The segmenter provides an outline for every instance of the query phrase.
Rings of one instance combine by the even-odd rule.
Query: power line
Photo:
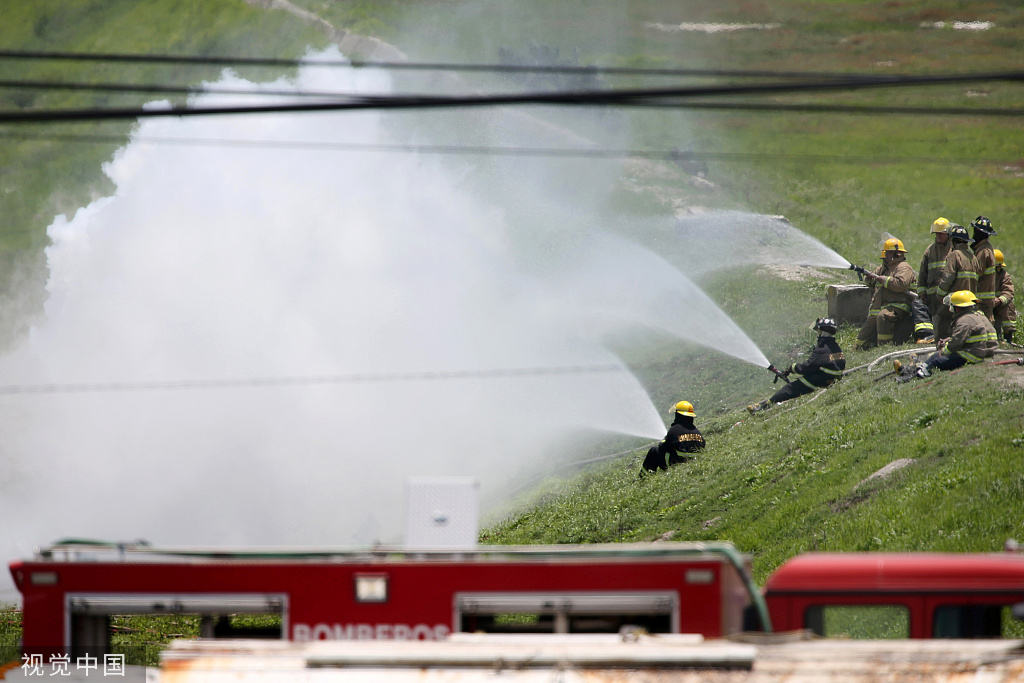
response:
[[[628,372],[623,366],[615,364],[600,365],[547,366],[539,367],[397,373],[371,373],[284,377],[228,378],[201,380],[81,383],[0,386],[0,395],[97,393],[245,388],[269,388],[276,387],[422,381],[439,381],[492,378],[524,378],[591,373]]]
[[[985,116],[1021,116],[1024,109],[976,108],[885,107],[881,108],[841,105],[791,105],[773,104],[686,102],[687,98],[747,94],[782,94],[855,90],[867,88],[916,86],[1001,81],[1024,82],[1024,71],[981,74],[901,77],[889,76],[837,81],[830,80],[793,83],[765,83],[750,85],[707,86],[684,88],[655,88],[446,96],[430,95],[363,95],[332,102],[311,102],[247,106],[214,106],[198,107],[172,104],[161,108],[143,107],[10,111],[0,112],[0,121],[8,123],[74,121],[89,121],[148,117],[318,112],[373,109],[377,110],[487,107],[530,104],[569,106],[668,106],[681,108],[732,109],[787,111],[842,111],[846,113],[870,113],[947,114]]]
[[[552,158],[617,159],[635,158],[668,161],[683,163],[690,161],[715,161],[745,163],[767,161],[787,161],[801,163],[867,164],[978,165],[1005,165],[1018,164],[1018,160],[953,157],[895,157],[887,156],[771,153],[742,153],[703,151],[582,148],[543,148],[496,146],[395,144],[208,138],[147,137],[131,138],[132,144],[144,144],[279,149],[336,152],[340,151],[418,154]],[[125,135],[27,133],[19,131],[0,131],[0,139],[33,140],[66,143],[112,143],[123,144],[129,140]]]

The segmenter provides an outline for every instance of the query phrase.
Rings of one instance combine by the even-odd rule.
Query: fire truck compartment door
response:
[[[284,614],[288,595],[280,594],[111,594],[77,593],[66,596],[71,614],[104,614],[108,615],[139,614],[185,614],[218,615],[241,613]]]
[[[456,595],[457,611],[462,614],[533,613],[603,614],[675,614],[678,606],[678,595],[672,592],[640,592],[568,593],[462,593]]]

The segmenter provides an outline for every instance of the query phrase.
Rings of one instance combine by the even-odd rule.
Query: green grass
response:
[[[1005,381],[1017,366],[973,367],[923,383],[900,385],[859,371],[815,398],[801,398],[752,417],[742,408],[697,420],[710,444],[701,458],[654,476],[640,477],[637,463],[629,457],[596,467],[565,481],[551,482],[526,506],[486,531],[489,543],[565,543],[654,540],[672,531],[676,540],[728,540],[754,556],[755,579],[761,581],[786,558],[810,550],[928,550],[997,551],[1006,539],[1020,535],[1024,516],[1024,475],[1019,472],[1024,415],[1022,386]],[[881,482],[860,484],[872,474],[897,458],[913,458],[915,463]],[[875,357],[870,352],[849,354],[853,366]]]

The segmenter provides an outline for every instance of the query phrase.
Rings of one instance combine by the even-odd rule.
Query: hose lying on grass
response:
[[[866,367],[869,372],[873,371],[878,364],[886,360],[914,354],[929,355],[935,351],[928,351],[923,353],[921,348],[905,349],[884,354],[867,364],[863,365],[844,371],[844,375]],[[994,354],[1010,354],[1019,355],[1020,351],[1015,351],[1011,349],[996,349]]]

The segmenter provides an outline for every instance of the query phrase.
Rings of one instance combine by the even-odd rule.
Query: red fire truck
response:
[[[850,636],[850,611],[867,611],[866,621],[892,625],[885,638],[997,638],[1006,633],[1011,619],[1024,617],[1024,553],[810,553],[791,559],[776,570],[760,592],[751,580],[749,559],[728,543],[666,543],[517,547],[483,546],[465,550],[387,549],[265,551],[225,551],[66,542],[41,551],[35,558],[11,563],[11,572],[23,598],[23,648],[25,652],[105,652],[109,648],[111,615],[184,613],[202,615],[202,635],[209,638],[259,636],[294,641],[349,640],[441,640],[454,633],[614,633],[629,625],[650,633],[690,633],[718,639],[745,630],[810,630],[824,636]],[[241,613],[277,615],[280,626],[258,634],[231,629],[228,616]]]
[[[12,563],[11,572],[23,598],[23,647],[26,652],[77,651],[102,652],[109,648],[110,616],[137,613],[185,613],[202,615],[204,637],[260,635],[298,641],[370,639],[434,640],[456,632],[613,633],[630,624],[651,633],[693,633],[715,638],[742,630],[745,610],[751,605],[767,620],[759,592],[750,580],[749,560],[728,544],[679,543],[520,547],[481,546],[467,551],[390,549],[288,551],[284,552],[174,550],[71,542],[54,545],[31,559]],[[281,626],[272,633],[242,633],[229,629],[227,616],[242,613],[279,615]]]
[[[889,638],[999,638],[1007,629],[1009,620],[1024,618],[1024,553],[1006,552],[989,554],[953,553],[811,553],[798,556],[781,565],[768,579],[763,590],[773,625],[779,630],[808,629],[825,636],[841,635],[833,631],[832,623],[846,624],[857,615],[876,623],[881,621],[890,625]]]

